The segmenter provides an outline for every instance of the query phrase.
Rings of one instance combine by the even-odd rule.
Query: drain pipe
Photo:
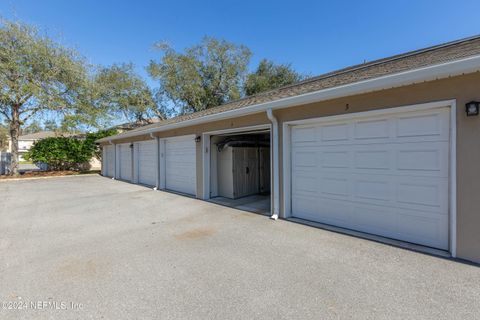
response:
[[[158,190],[159,182],[159,161],[158,163],[159,155],[159,148],[158,137],[156,137],[152,134],[154,133],[150,133],[150,138],[154,139],[156,143],[155,144],[155,155],[156,163],[155,168],[156,182],[156,186],[152,189],[154,190]]]
[[[278,126],[278,122],[276,118],[273,114],[272,109],[267,109],[267,118],[271,121],[272,125],[272,147],[271,145],[272,150],[273,170],[272,169],[273,177],[273,207],[271,219],[277,220],[279,216],[279,203],[280,205],[279,198],[279,145]]]

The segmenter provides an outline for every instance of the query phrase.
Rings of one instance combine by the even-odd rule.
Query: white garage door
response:
[[[104,150],[105,150],[103,162],[104,168],[104,174],[109,177],[113,177],[115,168],[114,165],[115,159],[114,150],[114,146],[112,145],[107,145],[109,146],[104,146]]]
[[[118,154],[119,158],[119,169],[120,167],[119,178],[122,180],[131,181],[132,177],[132,148],[130,147],[130,143],[125,143],[127,144],[120,144],[119,146],[119,150]]]
[[[292,192],[291,196],[292,216],[301,218],[442,249],[448,249],[449,211],[449,108],[443,108],[426,111],[392,114],[367,118],[360,116],[347,120],[332,122],[325,121],[309,125],[294,126],[291,131],[292,151]]]
[[[156,160],[156,140],[151,140],[147,141],[143,141],[138,143],[138,183],[152,186],[156,186],[156,172],[158,164]]]
[[[169,138],[165,140],[165,184],[167,189],[184,193],[195,195],[196,191],[196,153],[195,136],[181,136],[183,137]]]

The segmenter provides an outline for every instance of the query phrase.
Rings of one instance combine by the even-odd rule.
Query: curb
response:
[[[55,176],[37,177],[21,178],[1,179],[0,178],[0,183],[15,181],[19,181],[38,180],[46,179],[63,178],[79,177],[90,176],[100,176],[100,174],[96,173],[89,173],[87,174],[79,174],[71,175]]]

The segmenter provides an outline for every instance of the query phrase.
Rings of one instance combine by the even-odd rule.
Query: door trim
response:
[[[457,169],[456,158],[456,99],[448,100],[381,109],[369,111],[358,112],[347,114],[320,117],[284,122],[282,126],[283,150],[282,154],[283,166],[282,170],[283,178],[283,203],[282,218],[288,218],[292,216],[291,201],[291,184],[292,180],[291,173],[291,128],[296,125],[300,125],[323,122],[328,122],[337,120],[350,119],[358,117],[382,115],[434,109],[447,107],[450,108],[450,137],[449,160],[449,252],[452,257],[456,257],[457,245],[457,214],[456,210],[457,204],[457,190],[456,173]]]

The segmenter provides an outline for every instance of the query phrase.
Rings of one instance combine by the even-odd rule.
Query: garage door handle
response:
[[[246,174],[249,174],[249,167],[246,167]]]

